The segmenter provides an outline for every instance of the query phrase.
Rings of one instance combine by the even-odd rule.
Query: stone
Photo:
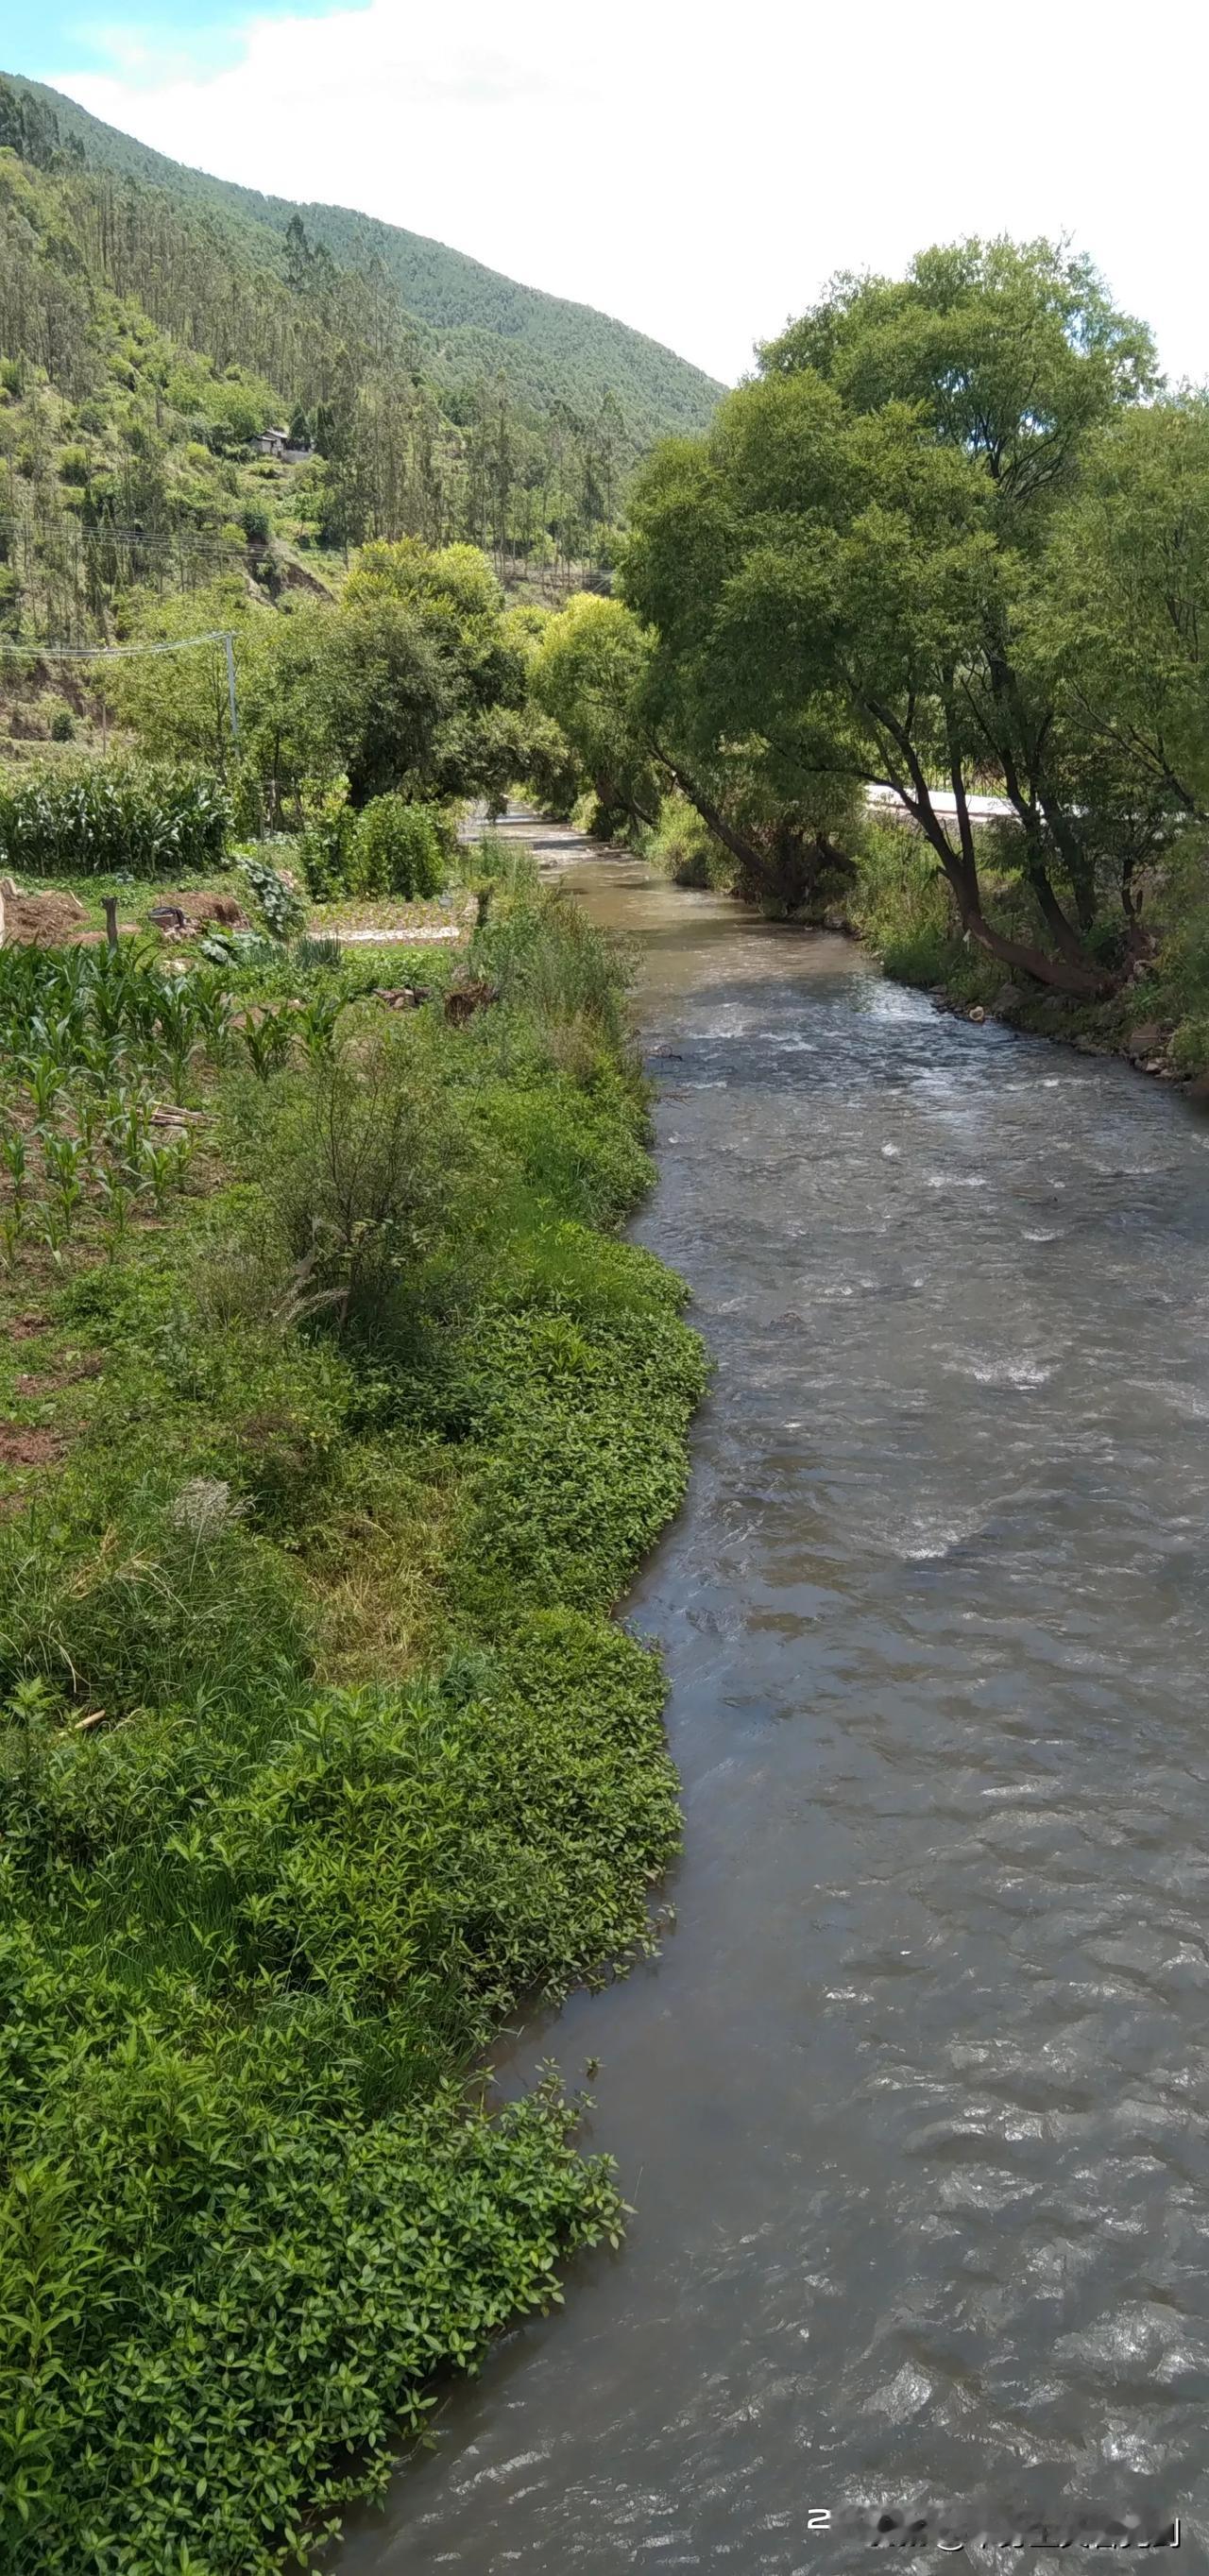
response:
[[[1139,1025],[1130,1031],[1127,1041],[1127,1050],[1130,1056],[1146,1058],[1161,1054],[1163,1043],[1163,1033],[1156,1023],[1151,1022]]]
[[[991,1010],[998,1014],[1004,1014],[1021,1006],[1025,999],[1025,995],[1021,989],[1009,981],[999,987],[990,1005]]]
[[[967,1019],[974,1024],[981,1024],[985,1021],[986,1013],[984,1007],[976,1004],[967,1011]]]
[[[498,989],[482,979],[451,990],[445,995],[444,1012],[446,1020],[453,1026],[463,1026],[478,1010],[489,1007],[499,1000]]]
[[[1209,1070],[1205,1070],[1191,1079],[1185,1087],[1185,1096],[1192,1101],[1209,1105]]]

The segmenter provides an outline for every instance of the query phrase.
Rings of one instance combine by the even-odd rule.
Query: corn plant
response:
[[[83,1193],[82,1173],[86,1158],[86,1149],[82,1140],[65,1136],[45,1138],[42,1149],[44,1167],[54,1189],[65,1232],[71,1233]]]
[[[201,1054],[216,1062],[230,1054],[230,1006],[216,979],[196,974],[183,985],[163,973],[156,955],[93,949],[58,951],[0,948],[0,1177],[7,1173],[5,1252],[33,1232],[57,1261],[90,1207],[98,1209],[111,1247],[123,1237],[137,1193],[147,1191],[160,1209],[184,1172],[188,1150],[166,1149],[148,1163],[153,1113],[168,1087],[179,1102]],[[285,1056],[291,1030],[284,1018],[258,1042],[266,1071]]]
[[[187,1139],[180,1139],[172,1143],[159,1147],[149,1144],[144,1147],[141,1164],[141,1177],[150,1191],[157,1214],[162,1217],[165,1213],[170,1193],[182,1184],[193,1149]]]
[[[244,1043],[253,1071],[261,1081],[266,1082],[273,1071],[280,1069],[285,1062],[293,1032],[290,1019],[284,1011],[267,1014],[259,1023],[250,1022],[243,1031]]]
[[[5,1131],[0,1147],[11,1184],[14,1220],[17,1232],[21,1230],[24,1212],[28,1173],[28,1153],[25,1135],[19,1127],[11,1127]]]
[[[23,1057],[21,1062],[36,1121],[41,1126],[53,1116],[63,1088],[62,1068],[56,1057],[46,1054],[35,1057]]]
[[[186,868],[209,870],[222,865],[232,818],[229,800],[220,782],[208,772],[118,760],[93,761],[0,776],[0,855],[8,867],[42,876],[123,872],[143,879]]]
[[[330,995],[316,996],[296,1017],[295,1026],[309,1061],[315,1062],[330,1056],[333,1048],[335,1028],[343,1005],[342,997]]]

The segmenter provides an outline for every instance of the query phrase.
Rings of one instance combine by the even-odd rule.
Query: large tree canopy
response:
[[[657,821],[661,787],[642,720],[642,699],[650,656],[649,639],[619,600],[584,593],[546,623],[530,666],[530,685],[540,707],[555,722],[572,749],[602,809],[634,826]]]
[[[665,445],[639,477],[623,574],[626,597],[655,637],[648,695],[655,725],[693,761],[719,763],[756,745],[765,792],[835,798],[840,780],[894,788],[928,839],[951,886],[964,931],[1014,968],[1089,994],[1111,983],[1137,939],[1138,870],[1179,802],[1151,752],[1118,734],[1095,779],[1095,711],[1073,687],[1086,623],[1103,631],[1103,607],[1071,578],[1078,517],[1153,388],[1153,353],[1144,328],[1114,310],[1093,271],[1047,244],[971,243],[922,255],[904,281],[846,280],[761,354],[762,375],[728,400],[708,438]],[[1016,819],[1015,860],[1035,903],[1036,937],[1012,938],[986,918],[968,797],[988,785],[1008,796]]]
[[[499,802],[510,780],[526,770],[532,722],[527,711],[527,638],[507,611],[492,568],[475,548],[456,546],[431,552],[411,541],[368,546],[356,560],[338,602],[311,598],[283,613],[251,605],[235,584],[167,603],[142,621],[143,640],[169,640],[210,627],[235,634],[243,779],[274,813],[294,797],[303,781],[345,776],[355,806],[388,791],[419,799],[485,794]],[[197,653],[119,663],[106,683],[114,702],[153,751],[206,756],[230,763],[231,749],[225,658],[210,647]]]

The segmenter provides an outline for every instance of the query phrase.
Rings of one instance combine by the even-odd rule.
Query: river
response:
[[[384,2514],[360,2517],[339,2554],[339,2575],[630,2576],[636,2570],[844,2571],[881,2560],[806,2525],[809,2510],[930,2504],[1183,2513],[1181,2568],[1209,2565],[1209,1715],[1205,1709],[1209,1599],[1209,1123],[1125,1066],[936,1014],[925,998],[885,982],[848,942],[755,922],[718,897],[673,890],[624,857],[579,857],[568,834],[542,836],[592,915],[641,939],[638,1017],[657,1092],[659,1188],[633,1231],[688,1278],[717,1374],[698,1422],[689,1502],[623,1607],[664,1649],[687,1833],[663,1955],[599,1996],[580,1996],[499,2054],[505,2088],[552,2055],[573,2087],[598,2058],[587,2140],[614,2153],[636,2214],[623,2250],[576,2266],[562,2311],[515,2334],[440,2410],[437,2449],[400,2470]]]

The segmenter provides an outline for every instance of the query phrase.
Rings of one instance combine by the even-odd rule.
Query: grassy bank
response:
[[[616,2236],[622,2213],[611,2172],[575,2152],[569,2108],[548,2091],[492,2116],[467,2070],[517,2000],[595,1974],[647,1936],[650,1890],[678,1839],[657,1661],[608,1615],[684,1488],[686,1430],[704,1375],[677,1281],[615,1230],[649,1180],[642,1095],[626,1049],[618,963],[572,907],[521,882],[462,963],[433,953],[281,967],[257,997],[212,983],[209,1024],[170,1048],[159,1009],[113,1011],[116,969],[85,951],[74,1005],[41,1014],[62,1086],[10,1086],[6,1134],[23,1138],[25,1196],[15,1225],[8,1164],[0,1487],[0,1699],[3,1703],[3,2410],[0,2539],[15,2576],[121,2568],[124,2576],[253,2576],[306,2555],[349,2496],[381,2480],[397,2430],[422,2424],[436,2373],[472,2367],[501,2325],[558,2297],[558,2270],[576,2248]],[[177,1093],[193,1148],[155,1191],[124,1158]],[[53,1242],[58,1141],[76,1139],[103,1084],[80,1200]],[[435,997],[398,1012],[356,989],[416,969]],[[498,998],[445,1013],[440,986],[452,976]],[[281,1040],[265,1043],[258,1011],[281,1004]]]

